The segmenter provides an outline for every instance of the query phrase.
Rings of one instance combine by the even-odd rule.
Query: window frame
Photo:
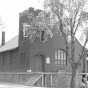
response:
[[[55,52],[55,63],[56,65],[65,66],[66,64],[66,52],[62,49],[57,49]]]
[[[23,23],[23,37],[28,37],[29,36],[29,32],[28,34],[26,34],[26,30],[28,32],[30,28],[30,25],[26,23]]]

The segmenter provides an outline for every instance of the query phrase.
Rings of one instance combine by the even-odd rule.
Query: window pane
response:
[[[63,60],[65,66],[66,63],[66,60]]]
[[[57,64],[59,65],[60,64],[60,60],[57,59]]]
[[[61,60],[61,65],[63,65],[63,60]]]
[[[55,63],[57,66],[58,63],[55,59]]]
[[[59,49],[57,52],[58,52],[58,60],[62,59],[61,58],[61,54],[59,53],[61,53]]]
[[[44,33],[46,32],[42,31],[41,32],[41,41],[44,41]]]
[[[66,54],[64,52],[64,60],[66,60]]]
[[[55,52],[55,64],[60,65],[62,66],[66,64],[66,55],[64,51],[62,50],[57,49]]]
[[[57,51],[55,51],[55,60],[57,60]]]
[[[23,25],[23,35],[24,37],[28,37],[28,33],[30,33],[30,30],[29,29],[30,27],[31,26],[25,23]]]
[[[36,35],[35,35],[36,34],[35,27],[30,27],[30,25],[25,23],[23,24],[23,35],[24,37],[29,37],[29,39],[35,38]],[[37,34],[38,34],[38,33]],[[38,35],[39,36],[39,35]]]

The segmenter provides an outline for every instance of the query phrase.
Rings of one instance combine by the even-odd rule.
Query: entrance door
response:
[[[42,57],[43,56],[37,55],[33,57],[30,63],[31,64],[31,68],[33,72],[43,72],[44,70],[44,58]]]

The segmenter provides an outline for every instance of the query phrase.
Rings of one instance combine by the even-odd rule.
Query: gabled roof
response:
[[[12,50],[18,47],[18,36],[16,36],[13,38],[4,45],[0,47],[0,52],[4,52],[7,51]]]
[[[18,35],[16,36],[9,41],[4,45],[0,47],[0,53],[8,51],[13,50],[19,47],[18,40],[19,36],[18,38]],[[76,39],[76,43],[77,45],[82,47],[82,46],[78,40],[79,39]]]

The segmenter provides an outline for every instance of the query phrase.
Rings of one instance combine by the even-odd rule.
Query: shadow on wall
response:
[[[27,70],[27,72],[44,72],[45,70],[45,55],[39,54],[35,54],[37,55],[33,55],[30,61],[30,69]]]

